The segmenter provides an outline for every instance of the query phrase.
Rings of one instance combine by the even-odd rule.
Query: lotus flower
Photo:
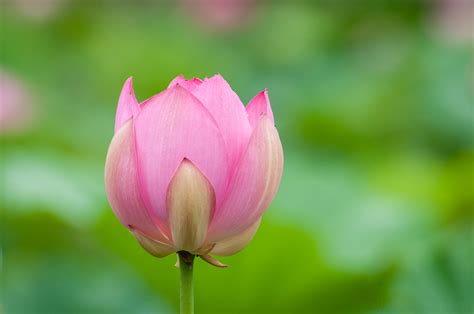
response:
[[[245,108],[239,98],[220,74],[211,78],[186,80],[181,76],[174,79],[166,90],[139,104],[134,95],[131,78],[127,80],[120,95],[115,124],[115,134],[110,145],[106,161],[105,176],[106,192],[112,208],[118,218],[134,235],[143,247],[154,256],[162,257],[174,252],[184,251],[203,257],[207,262],[216,263],[209,254],[225,256],[234,254],[246,246],[258,229],[262,215],[271,202],[278,188],[282,174],[283,160],[282,146],[274,122],[267,91],[259,92]]]

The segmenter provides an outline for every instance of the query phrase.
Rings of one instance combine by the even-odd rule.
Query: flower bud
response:
[[[280,140],[274,122],[267,91],[260,92],[245,108],[227,83],[219,74],[211,78],[187,80],[178,76],[165,91],[139,104],[134,95],[131,79],[127,80],[120,96],[116,117],[115,134],[108,151],[105,170],[105,183],[108,198],[112,208],[119,219],[135,236],[141,245],[152,255],[162,257],[177,251],[185,251],[201,256],[207,261],[217,266],[223,266],[208,254],[225,256],[234,254],[244,248],[254,236],[259,226],[262,215],[271,202],[279,186],[283,167],[283,154]]]

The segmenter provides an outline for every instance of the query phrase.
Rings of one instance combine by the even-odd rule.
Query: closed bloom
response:
[[[208,261],[213,261],[209,254],[225,256],[241,251],[253,237],[259,225],[262,214],[271,202],[278,188],[282,174],[283,160],[282,146],[274,122],[267,91],[262,91],[245,107],[229,85],[219,74],[211,78],[186,80],[181,76],[174,79],[166,90],[139,104],[134,95],[131,79],[126,81],[119,100],[115,124],[115,134],[110,145],[106,161],[105,176],[106,191],[111,207],[121,222],[132,232],[143,247],[154,256],[162,257],[174,252],[185,251],[201,256]]]

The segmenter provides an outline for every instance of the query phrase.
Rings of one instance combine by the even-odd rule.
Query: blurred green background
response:
[[[177,75],[206,77],[221,72],[246,104],[260,89],[268,88],[285,153],[285,168],[281,187],[252,243],[238,255],[221,259],[231,267],[219,270],[198,260],[195,273],[196,313],[437,313],[441,314],[474,313],[473,181],[474,166],[473,131],[473,2],[469,0],[421,1],[360,0],[320,1],[185,0],[173,1],[1,0],[1,186],[2,231],[1,311],[7,313],[177,313],[179,297],[179,271],[174,267],[175,255],[159,260],[147,254],[114,216],[104,195],[103,176],[105,155],[112,136],[117,99],[126,77],[133,75],[136,94],[141,101],[162,90]]]

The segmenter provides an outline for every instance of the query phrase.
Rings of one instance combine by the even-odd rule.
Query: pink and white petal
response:
[[[138,185],[137,160],[136,159],[133,128],[133,120],[129,120],[114,136],[110,145],[106,160],[105,171],[105,184],[107,196],[113,210],[123,225],[132,230],[137,230],[151,238],[165,243],[169,243],[170,234],[164,235],[157,226],[160,222],[155,220],[148,211],[141,197]]]
[[[251,134],[251,128],[243,105],[239,98],[222,76],[216,75],[204,81],[192,92],[203,104],[209,111],[216,121],[224,139],[229,155],[229,160],[231,167],[235,166],[247,144]]]
[[[203,81],[198,78],[194,78],[190,80],[186,80],[183,75],[180,75],[171,81],[168,87],[169,88],[170,88],[178,84],[185,88],[186,89],[191,92],[195,90],[202,82]]]
[[[248,115],[248,119],[252,127],[252,128],[256,128],[255,127],[262,116],[267,116],[274,124],[274,119],[268,94],[268,90],[264,90],[257,94],[249,103],[246,108],[247,113]]]
[[[168,244],[154,240],[142,234],[138,231],[132,231],[132,232],[137,240],[144,249],[149,253],[154,256],[159,257],[164,257],[176,251],[175,248]]]
[[[250,140],[248,147],[234,173],[228,189],[226,198],[221,207],[217,207],[208,232],[208,241],[212,243],[240,233],[247,228],[258,219],[269,205],[277,191],[281,178],[283,166],[283,153],[281,143],[277,131],[269,117],[262,117],[255,129]]]
[[[130,119],[138,114],[140,108],[135,96],[132,84],[132,76],[126,80],[126,81],[122,89],[119,99],[118,104],[115,121],[115,133]]]
[[[214,189],[217,205],[222,202],[229,178],[229,166],[223,138],[213,118],[201,103],[189,92],[178,84],[164,92],[162,96],[158,97],[143,108],[141,112],[134,121],[135,125],[140,186],[145,203],[160,219],[167,221],[166,199],[167,191],[170,182],[184,158],[190,160],[208,180]]]
[[[249,227],[243,231],[233,236],[224,239],[216,243],[210,253],[215,255],[222,256],[228,256],[233,255],[240,251],[252,240],[258,229],[260,225],[261,218],[254,223]]]

